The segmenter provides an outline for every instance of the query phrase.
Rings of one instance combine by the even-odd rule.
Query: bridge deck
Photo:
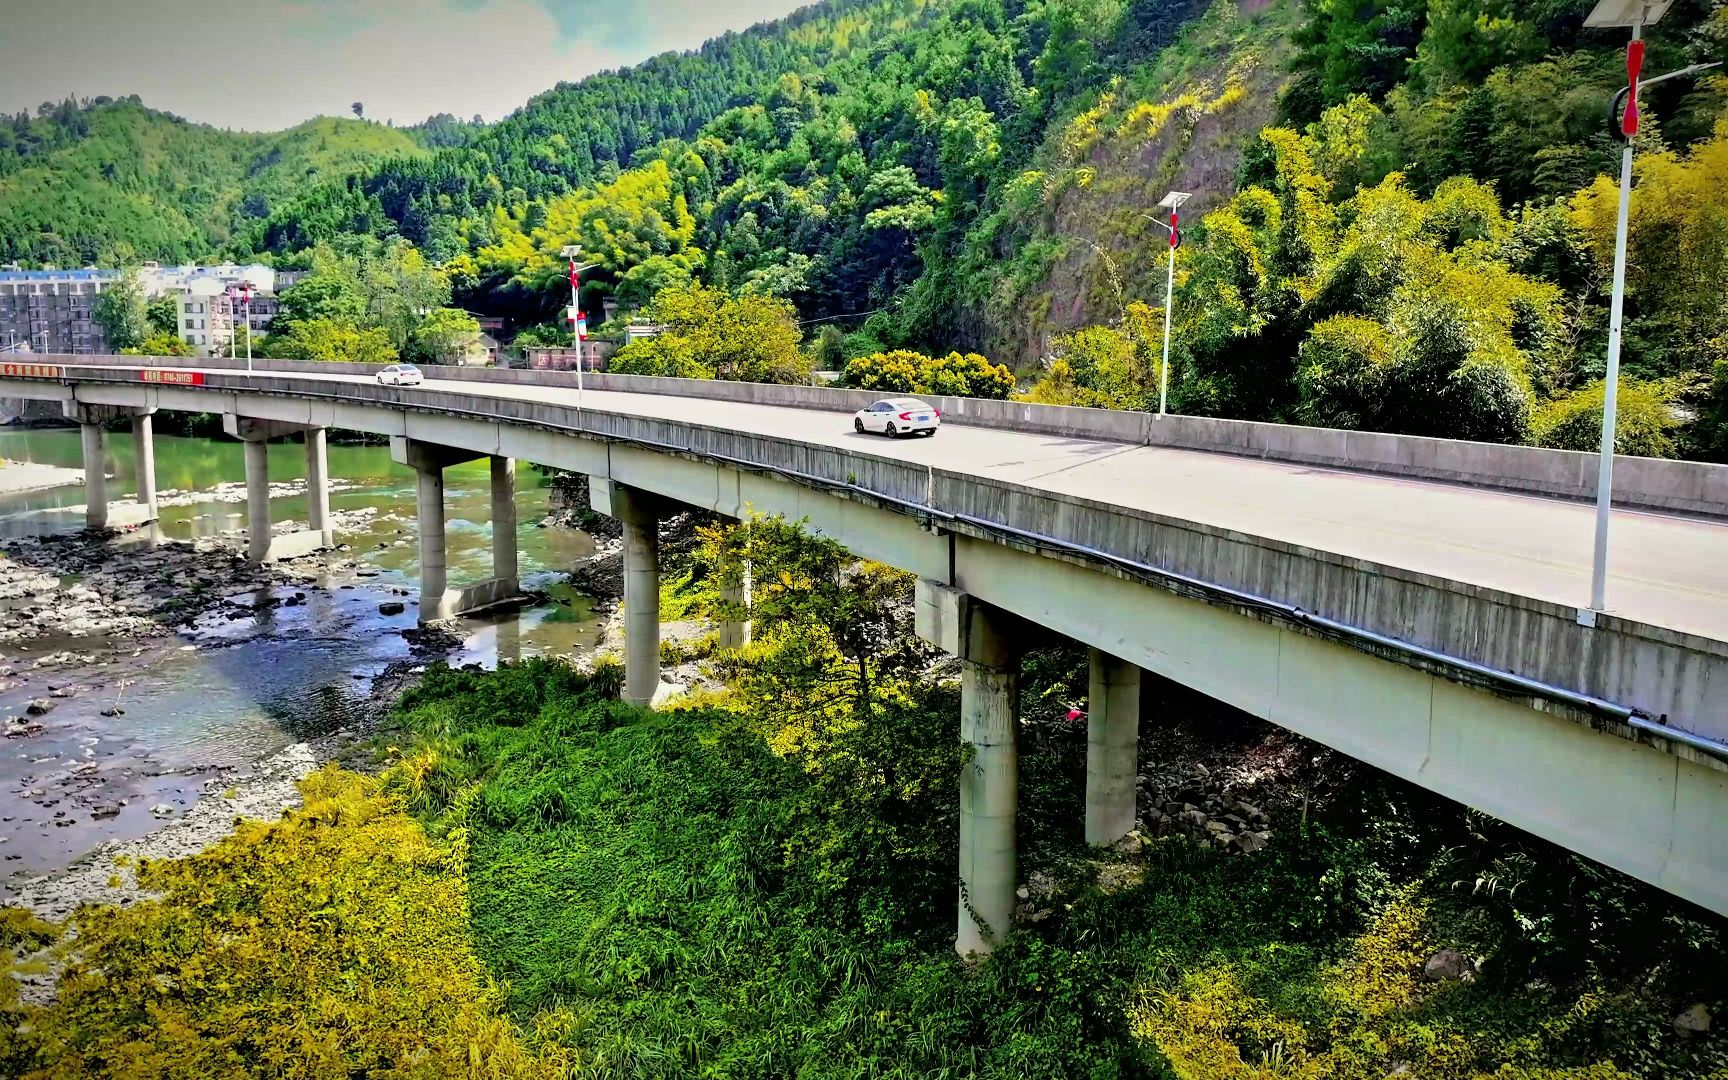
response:
[[[617,392],[584,391],[583,404],[597,410],[767,433],[1001,480],[1186,520],[1564,605],[1588,603],[1594,507],[1570,501],[1200,452],[950,425],[932,439],[893,440],[852,432],[843,414],[729,402]],[[1728,523],[1646,512],[1615,510],[1612,522],[1607,609],[1630,620],[1728,642]],[[423,388],[575,405],[579,392],[570,388],[429,380]],[[332,381],[367,382],[360,376],[319,375]]]

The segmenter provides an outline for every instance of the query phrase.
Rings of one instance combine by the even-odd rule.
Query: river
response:
[[[302,604],[265,609],[249,620],[207,619],[188,630],[55,677],[0,681],[0,715],[15,715],[56,685],[73,692],[57,702],[41,735],[0,743],[0,792],[6,795],[0,835],[0,901],[10,894],[9,882],[66,865],[105,840],[140,836],[162,825],[151,807],[165,805],[179,813],[203,794],[291,743],[352,727],[368,703],[372,679],[410,654],[402,632],[414,626],[414,607],[398,615],[380,615],[379,602],[418,594],[413,471],[392,461],[386,446],[332,444],[328,449],[333,512],[369,509],[373,515],[337,537],[367,569],[341,586],[307,587]],[[551,602],[496,616],[458,620],[453,629],[463,640],[450,662],[492,666],[502,659],[591,650],[602,626],[592,600],[562,584],[565,570],[594,551],[593,539],[572,528],[538,526],[547,514],[548,488],[540,475],[523,466],[517,476],[519,566],[525,588],[548,594]],[[246,503],[217,499],[216,486],[244,482],[242,443],[158,435],[154,443],[163,535],[183,540],[244,527]],[[482,460],[446,470],[446,527],[450,581],[456,586],[490,576],[491,538],[488,464]],[[0,552],[8,538],[76,532],[83,526],[82,485],[0,497]],[[77,429],[0,430],[0,459],[82,468]],[[122,435],[109,438],[110,498],[132,498],[133,443]],[[297,443],[271,447],[270,473],[273,483],[304,477],[304,457]],[[6,662],[25,668],[33,654],[52,649],[102,653],[112,642],[61,640],[6,651]],[[272,499],[273,519],[306,519],[304,496]]]

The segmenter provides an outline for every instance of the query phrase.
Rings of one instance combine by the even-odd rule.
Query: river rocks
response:
[[[175,811],[174,807],[165,803],[160,803],[151,807],[150,813],[157,818],[166,818],[174,815]]]
[[[1476,966],[1470,958],[1458,950],[1450,948],[1444,948],[1432,955],[1425,963],[1422,970],[1422,977],[1429,982],[1449,982],[1470,981],[1475,977]]]
[[[386,601],[380,603],[377,609],[380,615],[391,616],[403,614],[405,610],[405,606],[403,602],[399,601]]]
[[[44,730],[44,726],[41,722],[24,717],[15,716],[7,719],[4,728],[4,737],[9,738],[19,738],[33,736]]]
[[[56,708],[57,702],[47,699],[33,699],[26,705],[25,712],[30,716],[42,716]]]

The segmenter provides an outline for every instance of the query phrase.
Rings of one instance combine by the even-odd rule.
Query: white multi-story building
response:
[[[93,318],[97,295],[120,278],[120,270],[95,269],[24,271],[12,266],[0,269],[0,351],[32,351],[40,353],[102,353],[111,351],[103,326]],[[226,263],[167,266],[146,262],[137,272],[139,288],[148,297],[174,296],[178,336],[192,346],[197,355],[208,356],[216,349],[226,350],[238,327],[240,348],[244,348],[247,304],[229,302],[228,287],[251,283],[250,326],[254,337],[266,333],[277,312],[277,274],[270,266]]]
[[[193,347],[195,355],[208,356],[216,351],[243,350],[246,339],[248,310],[251,336],[257,337],[266,333],[277,311],[275,270],[268,266],[225,263],[163,267],[147,264],[141,273],[147,293],[175,296],[179,336]],[[250,305],[229,299],[229,288],[249,284],[252,294]]]

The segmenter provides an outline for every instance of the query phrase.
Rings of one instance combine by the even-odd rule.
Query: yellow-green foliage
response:
[[[1056,357],[1045,376],[1024,396],[1025,400],[1051,404],[1136,410],[1156,406],[1161,365],[1160,340],[1162,313],[1136,301],[1128,306],[1121,326],[1088,326],[1054,339],[1052,344]]]
[[[0,908],[0,949],[19,949],[23,951],[38,949],[48,944],[58,936],[57,928],[25,909],[12,907]]]
[[[1533,1048],[1518,1042],[1500,1044],[1491,1032],[1460,1029],[1443,1009],[1424,1008],[1457,990],[1452,986],[1422,983],[1418,972],[1434,945],[1426,939],[1427,907],[1412,889],[1394,899],[1339,962],[1319,968],[1310,994],[1293,994],[1290,977],[1264,979],[1253,967],[1225,961],[1182,974],[1175,990],[1147,990],[1128,1012],[1133,1037],[1155,1045],[1180,1080],[1382,1080],[1400,1062],[1410,1076],[1444,1080],[1631,1080],[1608,1063],[1579,1068],[1529,1067],[1510,1060]]]
[[[331,767],[302,782],[306,806],[275,823],[247,823],[205,854],[141,867],[140,882],[162,898],[127,908],[83,908],[74,918],[76,935],[52,1005],[8,1005],[13,1016],[0,1018],[0,1061],[21,1077],[199,1078],[250,1075],[316,1078],[339,1076],[476,1077],[544,1076],[557,1070],[526,1052],[497,1008],[499,998],[466,939],[469,917],[463,837],[435,845],[379,783]]]
[[[952,352],[942,357],[933,357],[907,350],[895,350],[854,358],[841,373],[844,385],[890,393],[909,393],[1003,399],[1014,391],[1015,381],[1012,373],[1005,365],[995,364],[980,354]]]
[[[1691,387],[1689,380],[1679,379],[1648,382],[1622,379],[1618,390],[1615,431],[1616,453],[1657,458],[1674,456],[1676,448],[1672,432],[1681,425],[1673,406]],[[1560,396],[1538,408],[1532,420],[1532,441],[1541,446],[1587,452],[1599,450],[1607,381],[1599,379],[1578,390]]]

